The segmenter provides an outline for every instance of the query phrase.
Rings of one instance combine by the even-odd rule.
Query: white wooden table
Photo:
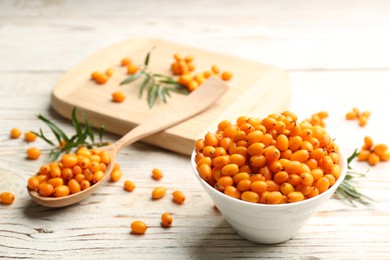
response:
[[[354,208],[335,200],[329,201],[320,213],[314,216],[295,238],[283,244],[268,246],[254,244],[239,237],[216,210],[191,171],[188,157],[172,153],[140,143],[125,149],[118,158],[124,173],[122,180],[131,179],[138,185],[133,194],[122,191],[122,182],[108,183],[95,194],[76,206],[59,209],[50,209],[39,206],[31,201],[25,189],[26,181],[33,172],[47,160],[48,148],[37,162],[25,160],[25,150],[30,146],[21,140],[9,140],[8,133],[13,126],[25,131],[36,130],[43,125],[34,116],[40,112],[71,132],[70,123],[56,114],[50,107],[50,92],[55,83],[64,72],[87,55],[109,44],[132,37],[156,37],[274,65],[287,69],[292,79],[293,91],[290,109],[303,118],[321,110],[328,111],[327,127],[347,155],[363,144],[363,137],[370,134],[376,142],[390,144],[388,116],[390,109],[390,3],[386,1],[242,1],[172,1],[69,1],[65,0],[37,1],[11,1],[1,0],[0,6],[0,192],[7,190],[16,194],[15,202],[10,206],[0,205],[0,258],[48,258],[105,259],[109,258],[158,259],[192,258],[197,259],[253,258],[340,259],[390,259],[390,162],[370,168],[366,163],[352,163],[355,169],[370,172],[357,185],[360,191],[372,197],[376,201],[371,208],[360,207]],[[150,172],[153,167],[161,168],[165,174],[161,184],[170,190],[181,189],[187,196],[187,201],[181,206],[172,203],[169,195],[159,202],[149,200],[151,189],[160,184],[150,178]],[[363,110],[371,111],[372,115],[366,127],[360,129],[355,122],[345,121],[344,114],[355,106]],[[129,225],[135,219],[141,219],[151,226],[143,237],[131,235]],[[171,229],[160,228],[160,214],[166,211],[173,213],[174,223]],[[34,145],[49,148],[41,141],[37,141]],[[108,140],[114,140],[118,137],[107,135]]]

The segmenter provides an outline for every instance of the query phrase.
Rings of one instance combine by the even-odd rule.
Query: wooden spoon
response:
[[[80,192],[63,197],[56,198],[54,197],[44,197],[39,195],[36,191],[28,190],[29,194],[34,201],[41,205],[48,207],[64,207],[78,202],[84,199],[93,193],[104,181],[112,170],[116,160],[116,156],[121,149],[145,137],[156,133],[179,123],[203,111],[221,97],[227,90],[227,86],[225,83],[218,79],[211,77],[201,85],[201,87],[196,90],[184,99],[173,101],[171,106],[164,107],[162,113],[158,113],[147,121],[137,126],[113,144],[105,147],[101,147],[109,152],[111,160],[105,172],[104,179],[91,186],[91,187]]]

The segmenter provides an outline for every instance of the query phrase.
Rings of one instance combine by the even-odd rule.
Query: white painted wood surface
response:
[[[0,205],[0,258],[28,258],[125,259],[220,259],[235,258],[342,259],[390,259],[390,162],[370,168],[366,163],[353,163],[354,169],[371,171],[357,185],[360,191],[370,196],[376,201],[371,208],[353,208],[332,199],[294,239],[282,244],[271,246],[256,245],[240,238],[215,209],[191,172],[189,158],[139,143],[124,150],[118,158],[124,174],[120,182],[107,184],[95,194],[76,206],[60,209],[47,209],[32,203],[25,190],[26,180],[47,159],[48,147],[41,141],[26,145],[22,140],[9,140],[8,133],[12,127],[18,127],[24,131],[36,130],[43,125],[34,117],[40,113],[54,120],[70,132],[70,123],[50,110],[50,93],[53,85],[66,70],[90,53],[109,44],[131,37],[157,37],[275,65],[289,70],[293,85],[293,93],[290,108],[303,118],[321,110],[329,111],[330,116],[327,120],[328,129],[347,155],[361,146],[365,135],[373,136],[375,142],[390,144],[388,129],[388,118],[390,91],[390,3],[386,1],[240,1],[236,0],[224,1],[65,1],[10,1],[2,0],[0,6],[0,191],[8,190],[16,195],[15,203],[10,206]],[[187,201],[181,206],[172,203],[169,195],[159,201],[150,201],[150,192],[156,185],[165,185],[171,191],[180,188],[187,196]],[[373,112],[368,125],[362,129],[354,122],[344,121],[344,114],[354,106]],[[144,220],[150,227],[144,236],[130,235],[129,224],[136,219]],[[46,148],[45,153],[38,161],[27,161],[24,154],[27,147],[32,145]],[[174,226],[168,230],[160,227],[160,214],[166,211],[174,213]],[[133,193],[125,193],[121,187],[124,179],[131,179],[138,185]],[[166,175],[158,183],[149,177],[153,166],[162,169]],[[107,135],[108,140],[116,140],[116,136]]]

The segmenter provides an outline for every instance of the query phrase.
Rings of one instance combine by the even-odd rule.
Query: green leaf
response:
[[[157,89],[157,93],[160,100],[161,100],[165,103],[167,102],[165,96],[164,91],[163,93],[163,89],[160,85]]]
[[[140,77],[145,73],[142,70],[140,71],[135,74],[129,76],[124,80],[121,82],[120,81],[120,85],[122,85],[130,83],[134,81]]]
[[[104,142],[102,141],[105,130],[105,126],[103,124],[99,129],[99,142],[100,144]]]
[[[94,135],[91,127],[89,123],[85,114],[83,114],[85,127],[85,133],[90,139],[93,144],[94,142]]]
[[[348,157],[347,162],[348,162],[348,166],[352,161],[352,160],[356,158],[359,154],[357,151],[357,149],[355,149],[352,155]]]
[[[150,86],[148,90],[147,96],[149,107],[150,108],[152,108],[154,106],[156,99],[157,95],[157,91],[158,85],[154,85],[156,84],[152,85],[151,84],[151,88]]]
[[[42,115],[38,115],[37,118],[46,123],[46,124],[51,130],[55,136],[59,143],[61,143],[61,140],[65,140],[67,143],[69,139],[68,137],[59,127],[49,120],[43,116]]]
[[[150,59],[151,52],[154,50],[155,46],[153,47],[152,48],[147,54],[144,61],[144,65],[147,66],[148,66]]]
[[[189,93],[187,89],[177,88],[167,88],[168,91],[175,92],[179,94],[186,95],[190,94]]]
[[[150,76],[146,74],[146,76],[144,80],[140,86],[139,93],[139,98],[141,98],[144,90],[146,86],[147,86],[151,79],[151,77]]]
[[[72,124],[74,127],[76,131],[76,134],[79,135],[82,133],[81,126],[77,118],[76,113],[77,107],[74,107],[72,111],[72,115],[71,118]]]
[[[53,146],[55,146],[55,144],[46,137],[43,133],[42,129],[40,127],[39,131],[40,129],[40,133],[37,133],[33,131],[31,132],[33,133],[44,140],[45,141],[49,144]]]

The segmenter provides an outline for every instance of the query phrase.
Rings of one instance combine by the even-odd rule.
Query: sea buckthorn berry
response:
[[[70,167],[72,168],[77,165],[78,161],[78,159],[76,155],[72,154],[67,154],[63,155],[63,156],[61,160],[63,166],[66,167]]]
[[[232,186],[227,186],[224,191],[225,194],[229,196],[234,198],[239,199],[241,198],[241,193],[236,187]]]
[[[366,136],[365,138],[364,136],[364,144],[367,149],[367,150],[371,149],[371,148],[373,145],[373,140],[370,136]]]
[[[180,204],[184,203],[184,202],[186,198],[184,193],[180,191],[177,190],[172,193],[172,199],[175,203]]]
[[[232,164],[228,164],[224,166],[221,170],[222,175],[227,176],[233,176],[239,172],[239,168],[237,164],[230,163]]]
[[[36,134],[32,133],[34,132],[29,131],[25,133],[25,141],[27,142],[31,142],[35,141],[37,137]]]
[[[207,164],[202,164],[199,168],[199,173],[201,178],[206,181],[210,180],[212,177],[212,171],[211,167]]]
[[[252,181],[250,180],[242,180],[237,183],[237,189],[242,192],[250,190],[251,188]]]
[[[282,202],[283,197],[281,193],[282,192],[276,191],[272,191],[268,193],[265,198],[267,203],[270,204],[278,204]]]
[[[80,183],[81,190],[84,190],[90,187],[91,185],[89,181],[87,180],[82,180]]]
[[[387,145],[383,144],[378,144],[374,146],[374,153],[379,156],[381,156],[386,152],[388,148]]]
[[[267,183],[264,181],[262,181],[258,180],[260,181],[255,181],[251,183],[250,187],[252,191],[257,193],[260,194],[266,191],[267,189]]]
[[[70,191],[69,187],[65,185],[60,185],[56,187],[55,188],[53,193],[54,197],[63,197],[69,195]]]
[[[0,199],[1,203],[5,205],[9,205],[13,203],[15,198],[15,196],[10,192],[2,192],[0,195]]]
[[[30,177],[28,180],[28,187],[31,191],[32,190],[38,191],[38,189],[40,182],[38,178],[36,177],[38,176],[32,176],[34,177]]]
[[[101,162],[107,165],[110,163],[110,157],[107,151],[102,151],[99,155],[101,158]]]
[[[73,178],[73,172],[71,168],[62,168],[61,172],[61,176],[66,182]]]
[[[130,58],[123,58],[121,61],[121,66],[127,66],[131,64],[132,62]]]
[[[294,186],[287,182],[286,182],[282,184],[280,188],[280,192],[281,191],[283,195],[287,195],[292,192],[294,191]]]
[[[234,76],[233,75],[231,72],[227,71],[223,71],[221,77],[223,80],[227,81],[232,80],[230,79]]]
[[[139,69],[137,65],[133,64],[131,64],[127,66],[127,73],[131,75],[132,75],[138,72]]]
[[[241,199],[248,202],[257,203],[259,200],[259,194],[255,193],[257,192],[249,191],[244,191],[241,195]]]
[[[152,170],[152,178],[156,180],[160,180],[163,176],[163,172],[159,169],[156,168]]]
[[[300,192],[298,191],[294,191],[287,194],[288,200],[290,202],[296,202],[304,200],[305,196]]]
[[[12,139],[16,139],[20,137],[21,133],[21,131],[17,128],[12,128],[10,131],[10,136]]]
[[[300,150],[299,150],[295,152],[290,156],[290,160],[293,161],[298,161],[302,163],[306,162],[309,158],[309,154],[308,150],[302,149]]]
[[[61,170],[57,162],[51,162],[50,164],[49,162],[50,174],[53,178],[60,177],[61,177]]]
[[[68,185],[70,193],[73,194],[81,191],[81,186],[79,182],[75,179],[70,179],[72,180],[69,180],[67,185]]]
[[[216,135],[211,133],[207,133],[205,136],[205,145],[208,146],[214,146],[218,145],[218,139]]]
[[[94,173],[93,172],[92,181],[94,183],[96,183],[100,181],[104,178],[104,174],[103,172],[99,170],[100,171],[98,171]]]
[[[220,190],[224,190],[227,186],[232,186],[233,184],[233,178],[229,176],[223,176],[219,178],[217,182],[217,186],[218,186]]]
[[[116,91],[112,93],[112,101],[118,103],[120,103],[124,101],[126,97],[126,96],[123,92],[119,91]]]
[[[92,75],[93,80],[97,83],[100,84],[105,84],[107,82],[108,78],[109,77],[105,74],[100,72],[93,72]]]
[[[289,176],[290,175],[286,172],[284,171],[280,171],[274,175],[274,181],[279,184],[283,184],[284,183],[288,180]]]
[[[211,68],[212,72],[216,74],[219,74],[220,73],[220,69],[218,65],[213,65]]]
[[[41,183],[38,188],[39,190],[39,194],[42,196],[47,197],[52,195],[54,191],[54,190],[53,186],[45,182],[43,183]]]
[[[301,175],[301,182],[303,185],[310,186],[313,184],[314,180],[314,178],[311,173],[306,173],[306,172],[302,174]]]
[[[157,199],[161,199],[166,193],[166,188],[164,187],[157,187],[153,189],[152,194],[152,199],[157,200]]]
[[[130,192],[134,190],[136,186],[135,187],[135,183],[129,180],[126,180],[124,183],[124,188],[125,190]]]
[[[134,221],[133,223],[132,221],[130,228],[131,226],[131,230],[132,234],[144,234],[147,230],[147,226],[144,222],[140,221]]]
[[[47,181],[47,183],[53,186],[53,188],[57,188],[56,187],[64,184],[64,182],[62,178],[60,177],[54,177],[56,178],[52,178]]]
[[[326,189],[327,191],[330,185],[329,180],[329,179],[325,177],[322,177],[318,179],[315,185],[316,188],[318,189],[319,193],[322,193],[326,191]]]
[[[121,178],[122,174],[121,170],[117,169],[114,169],[110,174],[110,179],[112,182],[116,182],[117,181]]]
[[[107,71],[106,69],[105,74],[108,75],[106,76],[110,78],[110,76],[111,78],[114,72],[114,69],[112,68],[107,68]]]
[[[374,166],[380,162],[380,158],[377,154],[373,153],[370,153],[369,157],[368,158],[368,163],[372,166]]]
[[[242,180],[249,180],[250,176],[249,173],[245,172],[240,172],[236,174],[233,177],[233,182],[236,183],[237,183]]]
[[[27,158],[31,160],[37,160],[40,156],[41,153],[39,149],[34,147],[32,147],[27,150]]]
[[[164,227],[170,227],[172,225],[173,219],[171,214],[167,213],[163,213],[161,217],[161,225]]]

